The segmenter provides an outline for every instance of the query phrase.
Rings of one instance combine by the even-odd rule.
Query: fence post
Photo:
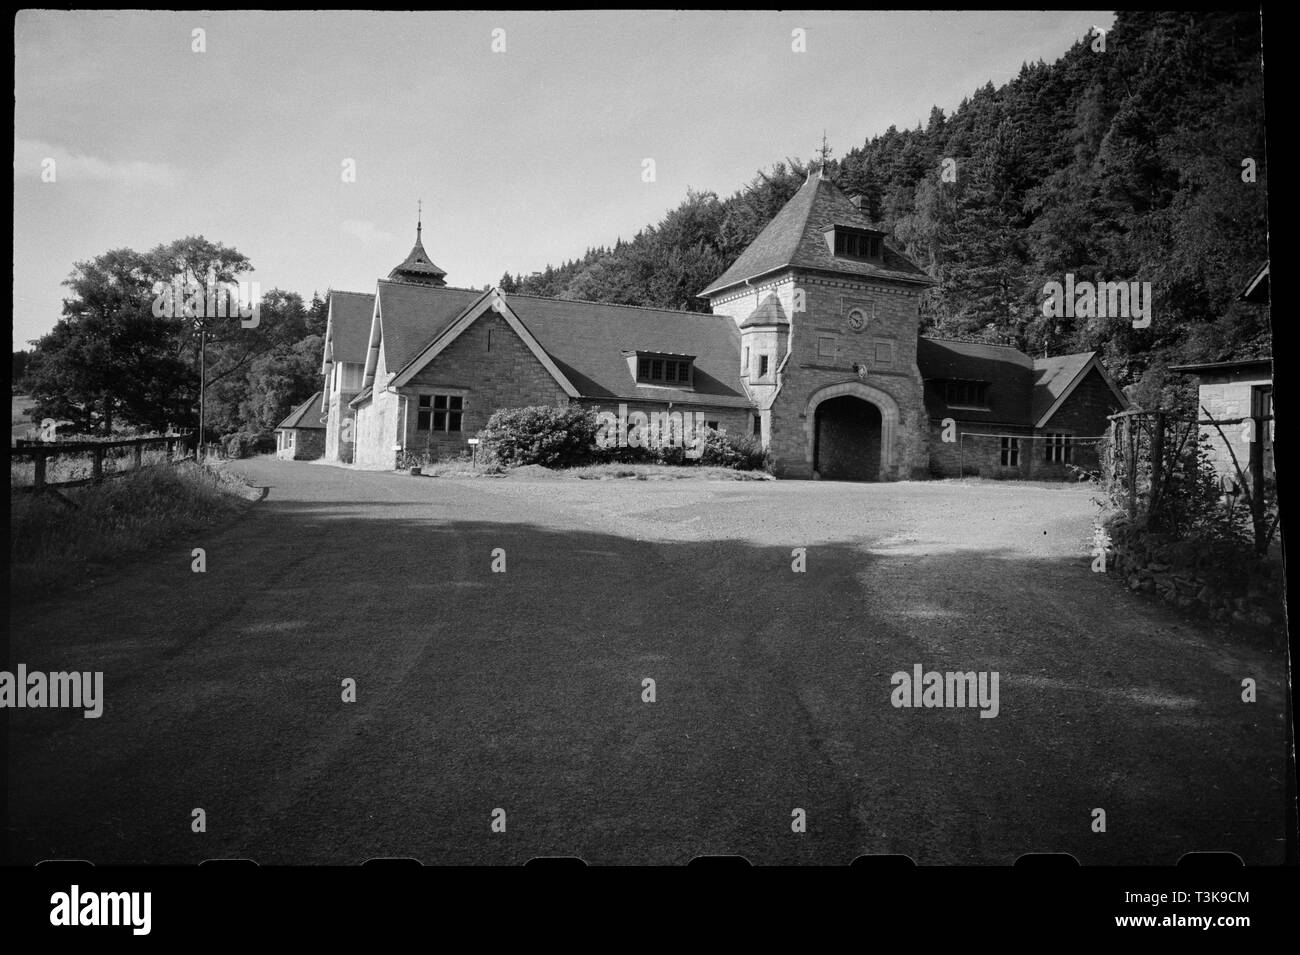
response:
[[[1158,508],[1160,493],[1163,484],[1164,466],[1163,460],[1165,416],[1164,411],[1156,411],[1153,420],[1154,430],[1151,449],[1151,484],[1148,505],[1148,523],[1156,530],[1160,530],[1159,523]]]
[[[34,449],[34,488],[42,488],[46,482],[46,459],[47,451],[42,448]]]
[[[1137,432],[1138,424],[1136,416],[1130,416],[1128,420],[1128,446],[1129,512],[1130,519],[1136,520],[1137,511],[1136,504],[1137,469]]]
[[[103,446],[97,446],[93,449],[92,482],[96,484],[101,483],[103,478],[103,466],[104,450]]]
[[[144,440],[139,440],[134,445],[134,466],[137,471],[143,467],[143,452]]]
[[[1253,424],[1252,433],[1253,440],[1249,446],[1249,463],[1251,483],[1251,505],[1254,540],[1257,553],[1265,553],[1266,527],[1266,514],[1264,500],[1264,468],[1263,451],[1264,445],[1263,434],[1260,429],[1269,426],[1262,416],[1256,414],[1252,419]]]

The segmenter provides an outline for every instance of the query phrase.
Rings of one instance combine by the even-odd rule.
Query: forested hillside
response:
[[[836,180],[846,191],[862,194],[867,215],[940,283],[923,304],[923,326],[938,332],[1013,342],[1032,355],[1100,349],[1113,373],[1144,403],[1158,400],[1168,363],[1252,357],[1270,350],[1268,314],[1235,298],[1267,256],[1266,173],[1259,17],[1249,13],[1121,13],[1100,50],[1094,38],[1083,39],[1055,63],[1025,64],[1014,81],[973,91],[950,117],[935,107],[924,127],[887,130],[830,163]],[[724,271],[804,180],[807,162],[786,158],[730,197],[694,191],[662,220],[629,240],[528,277],[504,275],[502,289],[548,296],[704,310],[708,305],[693,296]],[[1151,282],[1154,303],[1150,328],[1137,330],[1122,318],[1045,318],[1042,307],[1045,282],[1062,280],[1067,272],[1083,280]],[[941,181],[944,159],[955,159],[956,181]]]

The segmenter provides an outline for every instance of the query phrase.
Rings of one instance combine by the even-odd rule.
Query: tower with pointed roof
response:
[[[757,408],[757,428],[780,476],[884,480],[924,476],[928,463],[924,386],[916,361],[920,295],[934,281],[889,242],[831,177],[824,143],[821,158],[809,171],[805,183],[723,275],[701,292],[716,313],[731,316],[740,331],[742,381]]]
[[[446,273],[433,263],[422,245],[422,208],[417,216],[417,234],[414,246],[404,261],[395,267],[389,274],[389,280],[421,285],[444,287]]]

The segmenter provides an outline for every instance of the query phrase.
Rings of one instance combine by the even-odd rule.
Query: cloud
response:
[[[40,181],[49,159],[54,161],[55,182],[91,182],[157,186],[173,184],[179,180],[179,172],[168,164],[136,160],[114,160],[76,153],[66,148],[35,140],[16,139],[14,150],[14,180],[34,179]]]
[[[360,220],[345,220],[341,226],[341,231],[355,238],[366,248],[376,248],[390,244],[395,240],[393,235],[376,227],[373,222]]]

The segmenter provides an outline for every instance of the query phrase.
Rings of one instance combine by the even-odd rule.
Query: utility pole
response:
[[[200,378],[199,411],[196,452],[196,461],[201,463],[204,459],[204,433],[205,411],[206,371],[206,325],[200,321]]]

